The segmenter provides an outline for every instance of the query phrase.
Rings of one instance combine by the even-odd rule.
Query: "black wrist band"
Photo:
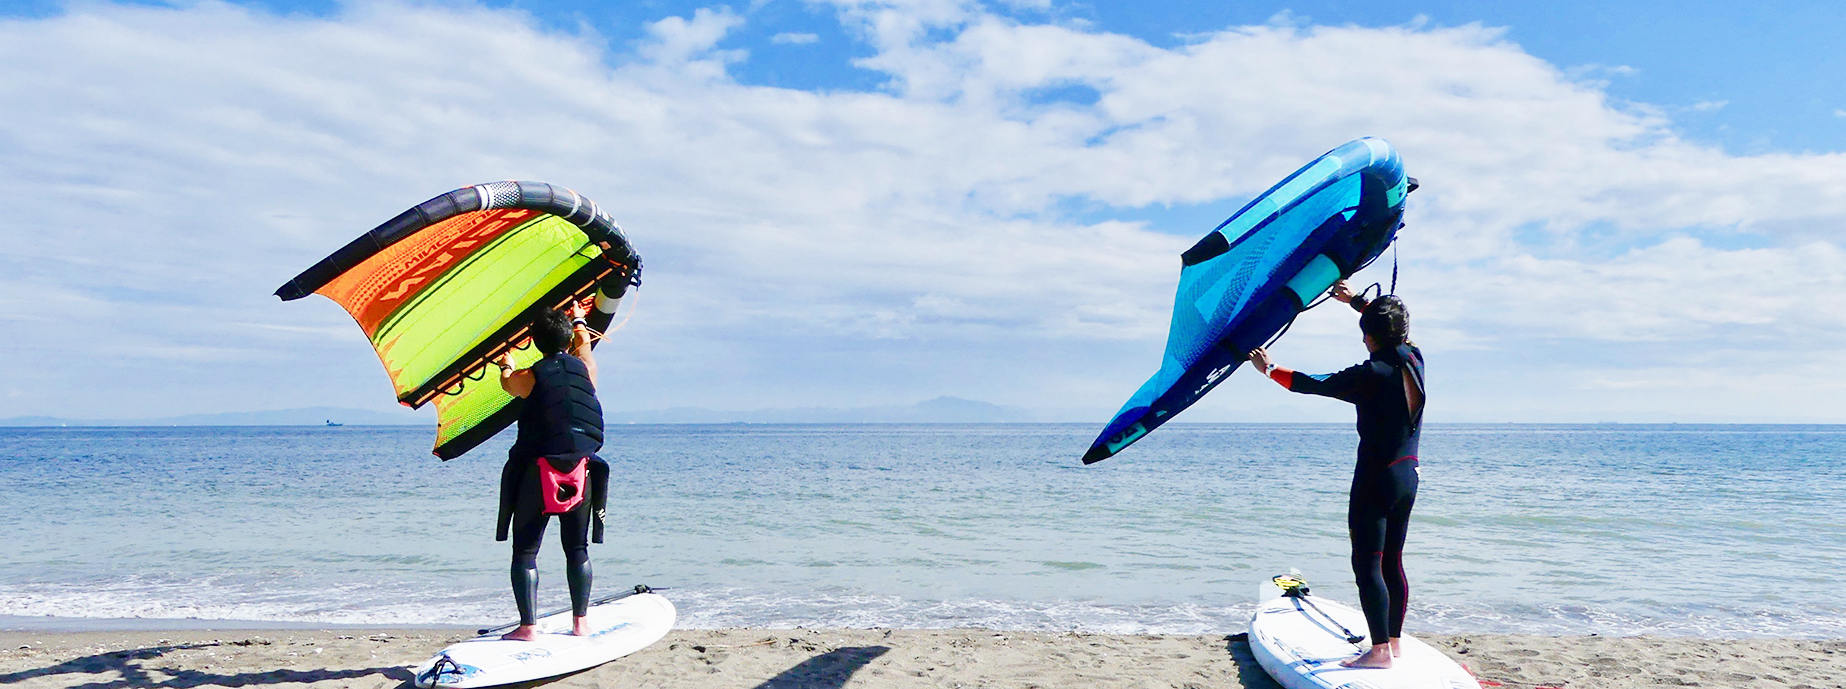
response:
[[[587,323],[585,319],[578,318],[580,319],[574,319],[572,323],[574,327],[575,326],[583,326],[587,327]]]

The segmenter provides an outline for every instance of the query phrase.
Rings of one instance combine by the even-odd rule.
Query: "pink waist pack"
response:
[[[568,471],[560,471],[555,468],[551,460],[541,457],[536,460],[539,471],[539,482],[543,505],[543,515],[561,515],[576,509],[583,501],[588,482],[588,457],[578,458],[573,468]]]

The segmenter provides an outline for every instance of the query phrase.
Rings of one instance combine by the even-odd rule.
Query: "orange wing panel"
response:
[[[513,208],[464,213],[434,224],[386,248],[328,283],[316,291],[344,307],[370,338],[382,322],[452,265],[463,260],[510,229],[520,226],[541,213],[529,209]]]

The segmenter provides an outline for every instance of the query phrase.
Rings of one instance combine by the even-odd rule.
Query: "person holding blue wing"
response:
[[[1423,353],[1408,338],[1408,310],[1395,294],[1369,299],[1355,292],[1342,279],[1331,288],[1330,295],[1360,312],[1359,326],[1370,357],[1364,362],[1332,374],[1308,375],[1278,366],[1262,347],[1248,353],[1252,366],[1291,392],[1332,397],[1355,405],[1360,439],[1349,501],[1348,521],[1352,547],[1351,561],[1372,643],[1371,649],[1342,663],[1348,667],[1389,668],[1398,652],[1407,605],[1408,584],[1403,565],[1403,551],[1419,481],[1418,443],[1425,398]]]

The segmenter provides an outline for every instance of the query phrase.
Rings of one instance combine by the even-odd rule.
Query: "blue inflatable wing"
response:
[[[1399,153],[1384,140],[1368,137],[1349,142],[1316,159],[1261,195],[1182,254],[1182,269],[1161,369],[1130,398],[1082,457],[1086,465],[1111,457],[1189,407],[1243,363],[1249,350],[1264,345],[1334,283],[1369,264],[1389,245],[1401,223],[1405,196],[1416,184],[1405,175]]]

